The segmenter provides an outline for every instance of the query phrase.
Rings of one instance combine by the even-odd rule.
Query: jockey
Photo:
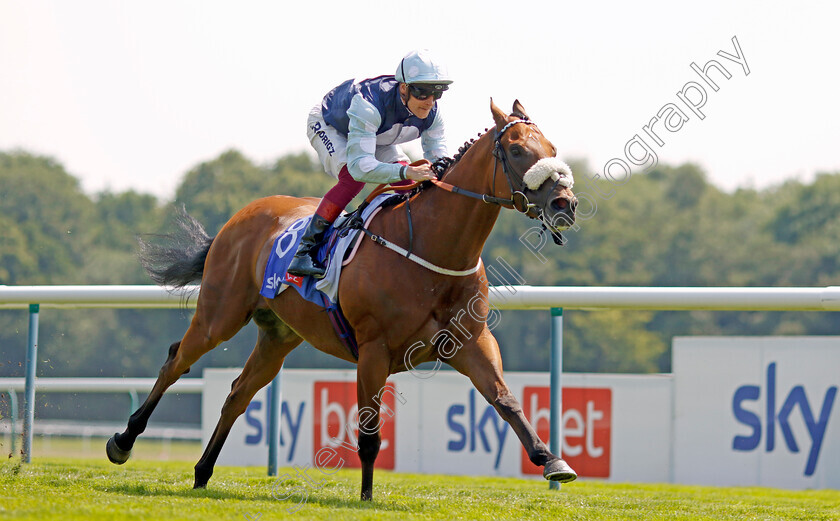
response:
[[[307,134],[327,173],[338,179],[338,183],[322,199],[287,271],[294,275],[311,275],[321,279],[326,267],[316,259],[318,247],[330,225],[367,183],[402,185],[435,178],[430,162],[447,155],[444,139],[444,125],[438,109],[437,101],[452,82],[444,68],[432,60],[426,49],[408,53],[398,65],[395,75],[380,76],[355,83],[351,78],[330,91],[310,112],[307,123]],[[412,141],[420,137],[425,161],[411,166],[398,144]]]

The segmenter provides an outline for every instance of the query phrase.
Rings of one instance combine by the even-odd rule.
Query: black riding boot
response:
[[[304,276],[312,276],[319,279],[324,277],[326,268],[322,263],[317,260],[317,256],[318,248],[323,239],[324,234],[332,223],[315,213],[304,234],[292,261],[288,267],[287,272],[293,275]]]

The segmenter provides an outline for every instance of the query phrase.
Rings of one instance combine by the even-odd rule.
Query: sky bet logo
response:
[[[334,449],[346,468],[360,468],[361,464],[358,455],[358,422],[359,418],[356,386],[355,382],[318,381],[314,383],[313,461],[319,461],[318,452],[325,447]],[[378,469],[394,470],[395,461],[395,447],[396,399],[405,404],[405,400],[400,394],[399,398],[394,384],[388,383],[380,392],[381,447],[374,467]]]
[[[610,474],[611,448],[611,414],[612,390],[608,388],[573,388],[563,387],[562,392],[562,456],[578,473],[582,477],[593,477],[608,478]],[[548,445],[550,432],[550,386],[525,386],[523,390],[523,412],[543,441]],[[522,448],[521,469],[523,474],[541,475],[543,470],[532,463]]]
[[[470,389],[468,395],[466,404],[455,404],[449,407],[446,414],[448,427],[452,435],[447,444],[447,450],[451,452],[460,452],[468,449],[471,453],[479,449],[488,454],[494,454],[494,470],[499,468],[502,453],[509,426],[498,414],[493,406],[487,404],[483,397],[477,395],[476,389]]]
[[[776,362],[768,364],[767,373],[766,414],[765,444],[766,452],[772,452],[775,447],[776,424],[778,423],[788,450],[794,453],[799,453],[799,446],[790,425],[791,415],[798,405],[811,441],[811,445],[804,473],[806,477],[814,474],[838,387],[833,386],[828,389],[823,400],[819,415],[816,421],[803,385],[796,385],[790,390],[777,412]],[[744,408],[744,402],[758,401],[761,397],[761,387],[754,385],[745,385],[738,388],[734,393],[732,405],[736,420],[752,429],[752,435],[736,435],[733,440],[733,449],[740,451],[752,451],[759,447],[762,434],[762,423],[759,415]]]

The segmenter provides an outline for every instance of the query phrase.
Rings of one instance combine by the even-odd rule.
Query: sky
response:
[[[306,114],[329,90],[346,79],[393,74],[401,57],[414,48],[428,48],[447,66],[455,82],[439,103],[446,122],[450,153],[491,124],[490,98],[507,112],[517,98],[565,160],[586,159],[597,173],[614,158],[628,162],[626,144],[639,135],[629,152],[641,159],[644,142],[661,163],[697,162],[713,184],[725,190],[772,187],[791,179],[809,182],[818,171],[840,171],[839,41],[836,34],[840,2],[683,2],[639,0],[635,2],[481,1],[434,2],[262,1],[30,1],[0,0],[0,151],[19,149],[56,158],[88,192],[136,190],[170,200],[186,171],[232,147],[259,164],[268,164],[285,154],[311,150],[305,135]],[[690,66],[704,67],[715,59],[731,77],[710,68],[707,75],[718,88],[716,92]],[[694,113],[687,103],[699,104],[705,94],[705,103]],[[742,57],[743,65],[718,54]],[[669,113],[672,131],[663,127]],[[420,147],[408,147],[418,157]]]

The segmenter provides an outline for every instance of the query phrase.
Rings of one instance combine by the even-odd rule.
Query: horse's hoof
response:
[[[210,467],[208,472],[205,467],[199,466],[197,463],[195,470],[194,489],[205,489],[209,481],[213,474],[213,469],[214,468]]]
[[[126,451],[118,447],[115,437],[118,435],[116,434],[110,438],[106,444],[106,453],[109,459],[112,463],[120,465],[125,463],[131,457],[131,450]]]
[[[576,473],[563,459],[557,459],[550,462],[545,465],[543,474],[546,480],[555,481],[562,483],[565,483],[573,481],[578,477]]]

